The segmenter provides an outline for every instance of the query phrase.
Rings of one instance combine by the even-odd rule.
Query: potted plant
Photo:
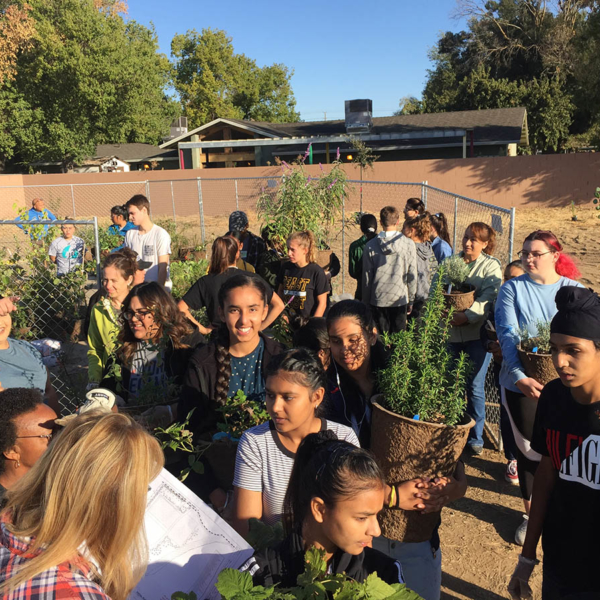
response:
[[[553,364],[550,349],[550,322],[544,321],[537,321],[535,325],[537,329],[537,336],[531,337],[527,329],[519,329],[520,343],[518,347],[518,353],[526,375],[534,379],[543,385],[557,378],[557,374]]]
[[[441,284],[433,286],[420,325],[413,321],[407,330],[383,338],[391,352],[388,365],[379,372],[378,379],[381,394],[373,398],[372,433],[372,450],[389,482],[401,482],[424,476],[432,477],[453,475],[459,458],[467,441],[469,430],[475,423],[466,413],[466,381],[470,365],[466,354],[462,353],[455,360],[447,349],[453,308],[447,311]],[[380,520],[383,536],[407,542],[420,542],[429,540],[439,519],[438,513],[422,514],[415,511],[383,510]],[[443,264],[439,271],[446,270]]]
[[[444,275],[438,275],[444,286],[444,290],[443,295],[447,306],[453,308],[456,312],[461,312],[471,307],[474,302],[475,294],[475,287],[465,282],[469,274],[469,268],[461,256],[457,255],[453,255],[443,262],[444,267]]]

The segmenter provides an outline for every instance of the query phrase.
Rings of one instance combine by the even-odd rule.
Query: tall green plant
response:
[[[408,418],[417,418],[423,421],[455,425],[461,420],[466,407],[466,381],[470,365],[466,353],[461,353],[457,359],[453,357],[448,348],[452,310],[448,311],[444,301],[442,285],[433,285],[421,322],[412,321],[406,331],[384,336],[384,343],[392,350],[388,366],[380,371],[378,377],[380,388],[384,396],[384,407],[395,413]],[[439,281],[444,281],[445,263],[439,269]]]

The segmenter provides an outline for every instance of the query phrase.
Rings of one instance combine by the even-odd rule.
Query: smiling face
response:
[[[328,331],[330,339],[331,355],[336,363],[348,371],[356,371],[361,368],[364,364],[370,360],[371,346],[375,344],[376,340],[376,333],[372,332],[366,335],[359,322],[355,319],[351,317],[341,317],[331,323],[328,327]]]
[[[307,258],[309,250],[306,246],[297,240],[292,240],[287,243],[288,253],[288,257],[291,263],[303,265],[307,263]]]
[[[10,336],[12,325],[12,320],[9,312],[5,315],[0,317],[0,347],[6,347],[8,337]]]
[[[160,329],[154,318],[154,311],[144,306],[138,297],[134,295],[129,304],[129,308],[124,315],[127,319],[131,330],[136,339],[141,340],[151,340],[158,336]]]
[[[358,555],[367,547],[371,546],[373,538],[381,535],[380,527],[376,516],[383,508],[385,492],[379,481],[374,481],[374,487],[360,492],[349,498],[338,501],[332,507],[326,506],[319,498],[314,498],[311,502],[311,510],[313,518],[321,525],[322,531],[332,546],[352,555]]]
[[[525,272],[530,275],[538,275],[542,277],[556,273],[556,263],[561,253],[555,251],[542,240],[534,240],[524,242],[522,251],[528,255],[522,255],[522,262]]]
[[[552,359],[555,368],[562,382],[566,387],[573,388],[600,382],[600,350],[597,350],[593,341],[562,334],[552,333],[550,339]]]
[[[230,337],[230,346],[239,343],[247,343],[257,339],[268,310],[268,305],[266,305],[262,296],[258,290],[249,286],[242,286],[229,291],[224,301],[224,306],[219,308],[219,314],[222,320],[226,324]]]
[[[103,270],[102,284],[111,299],[124,299],[128,292],[133,282],[133,278],[125,279],[120,270],[113,266],[106,266]]]
[[[269,377],[266,382],[266,408],[278,432],[283,433],[288,433],[299,430],[304,431],[313,421],[317,407],[322,403],[325,391],[322,387],[313,392],[302,380],[303,375],[281,371]]]
[[[488,246],[488,243],[480,240],[471,229],[469,226],[465,231],[462,241],[462,245],[465,258],[466,258],[472,261],[476,260],[481,254],[484,249]]]

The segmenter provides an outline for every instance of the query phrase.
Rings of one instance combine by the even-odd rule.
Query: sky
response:
[[[161,51],[170,56],[170,42],[174,35],[192,29],[214,28],[225,30],[232,39],[235,52],[253,58],[259,66],[282,63],[293,69],[292,85],[301,117],[305,121],[344,119],[344,100],[367,98],[373,99],[373,116],[388,116],[398,109],[400,97],[409,96],[420,97],[430,63],[427,52],[436,42],[440,33],[449,30],[456,31],[465,27],[465,22],[452,17],[456,0],[348,0],[341,2],[306,0],[302,2],[278,2],[259,0],[179,0],[173,3],[166,0],[129,0],[129,17],[145,25],[153,23],[157,33]]]

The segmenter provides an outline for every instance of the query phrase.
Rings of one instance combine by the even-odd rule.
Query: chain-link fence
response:
[[[84,339],[84,324],[89,297],[99,288],[99,265],[95,257],[99,256],[98,227],[96,218],[89,220],[71,220],[43,221],[9,220],[0,221],[0,296],[18,296],[17,311],[11,314],[12,324],[11,337],[32,342],[40,350],[49,369],[52,383],[64,412],[72,412],[82,401],[87,381],[87,347],[79,342]]]
[[[191,239],[191,244],[208,243],[228,230],[228,215],[235,210],[243,210],[249,214],[251,229],[258,232],[261,225],[256,216],[257,202],[262,192],[276,194],[281,181],[281,176],[272,177],[202,178],[154,180],[119,183],[50,185],[42,186],[0,187],[0,208],[15,205],[30,207],[33,198],[44,198],[47,207],[57,216],[98,217],[107,225],[111,207],[124,204],[134,194],[145,194],[150,201],[153,218],[175,222],[178,228],[185,229]],[[453,249],[460,248],[463,232],[470,223],[480,221],[492,226],[497,231],[497,246],[493,254],[505,265],[513,259],[514,209],[507,209],[484,203],[431,186],[424,182],[378,182],[350,180],[339,225],[327,243],[341,261],[341,273],[332,281],[334,294],[345,293],[353,294],[357,283],[347,275],[347,257],[349,244],[361,235],[355,217],[357,212],[370,212],[377,215],[384,205],[394,205],[401,210],[408,198],[415,197],[422,199],[430,213],[443,212],[448,221]],[[486,385],[489,398],[495,398],[487,407],[487,422],[488,432],[497,445],[501,444],[499,432],[500,415],[495,386]]]

